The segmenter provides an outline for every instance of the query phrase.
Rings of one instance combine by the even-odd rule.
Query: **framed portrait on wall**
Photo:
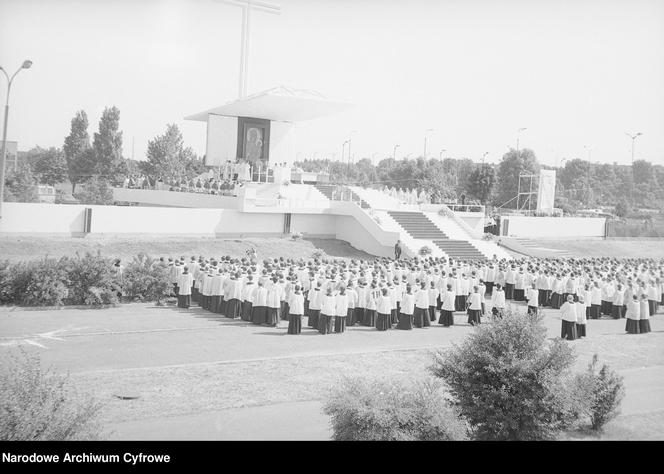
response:
[[[265,119],[242,117],[238,117],[238,146],[237,155],[239,160],[245,160],[252,164],[260,161],[267,162],[269,157],[270,121]]]

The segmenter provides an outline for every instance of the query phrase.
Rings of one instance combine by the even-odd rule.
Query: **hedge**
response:
[[[140,255],[127,265],[122,276],[114,270],[112,259],[88,253],[84,256],[53,258],[44,258],[40,260],[12,263],[8,261],[0,261],[0,304],[26,306],[88,305],[93,306],[116,304],[123,300],[157,301],[169,295],[171,287],[166,269],[155,260],[146,255]]]

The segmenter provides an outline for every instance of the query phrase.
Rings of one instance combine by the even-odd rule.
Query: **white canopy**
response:
[[[286,122],[295,122],[309,120],[339,112],[350,107],[349,103],[331,100],[326,98],[316,91],[291,89],[284,86],[280,86],[251,95],[245,98],[232,101],[218,107],[185,117],[186,120],[190,120],[207,122],[209,114],[236,117],[247,117]]]

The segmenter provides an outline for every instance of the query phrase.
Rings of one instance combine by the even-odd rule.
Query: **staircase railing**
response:
[[[462,228],[471,238],[476,239],[481,238],[481,234],[468,225],[465,221],[456,215],[456,213],[450,209],[446,204],[442,204],[442,209],[444,209],[447,216],[451,217],[454,222]]]

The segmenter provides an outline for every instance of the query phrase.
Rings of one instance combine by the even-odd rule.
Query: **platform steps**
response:
[[[389,215],[414,239],[430,240],[448,256],[455,259],[486,259],[486,257],[472,245],[468,241],[462,240],[452,240],[430,220],[427,216],[420,212],[388,211]]]

